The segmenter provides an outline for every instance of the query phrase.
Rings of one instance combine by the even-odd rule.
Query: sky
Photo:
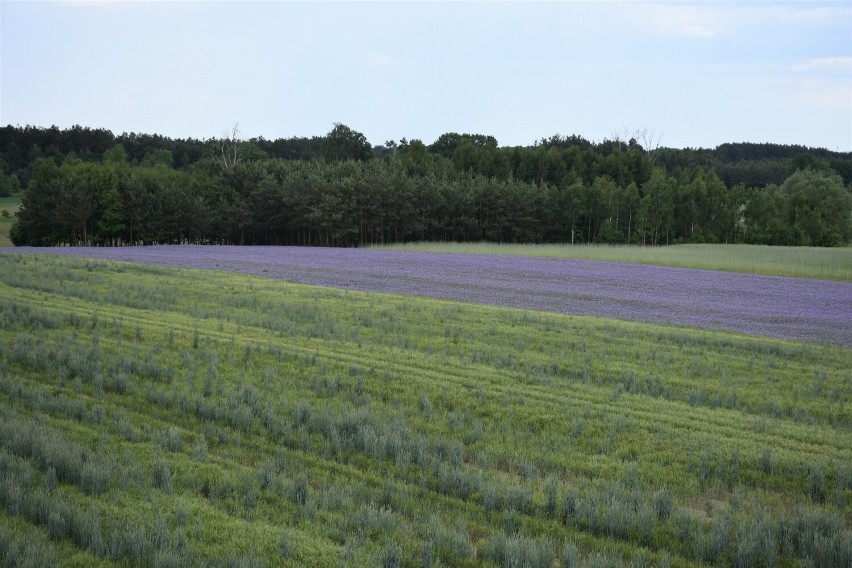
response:
[[[767,142],[852,151],[852,1],[821,2],[369,2],[75,1],[53,2],[0,0],[0,124],[105,128],[117,134],[133,132],[202,139],[221,137],[237,126],[241,139],[324,136],[339,122],[363,134],[374,145],[404,138],[431,143],[445,132],[492,134],[501,146],[530,145],[553,134],[578,135],[595,142],[640,132],[655,145],[677,148],[713,148],[725,142]]]

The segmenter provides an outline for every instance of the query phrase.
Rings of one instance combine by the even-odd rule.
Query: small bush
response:
[[[378,565],[382,568],[401,568],[403,564],[402,550],[399,544],[394,541],[386,546],[384,550],[380,552]]]
[[[307,477],[300,475],[295,478],[292,483],[289,494],[290,499],[294,504],[301,505],[306,505],[309,495],[309,487]]]
[[[531,490],[530,488],[512,484],[509,487],[506,494],[506,508],[512,511],[523,514],[527,513],[529,509],[531,501]]]
[[[48,534],[51,539],[58,540],[65,538],[68,534],[68,529],[65,517],[60,510],[52,510],[49,515],[48,519],[47,528]]]
[[[90,495],[99,495],[109,490],[110,473],[103,463],[97,463],[93,460],[88,460],[82,466],[80,474],[80,485],[85,492]]]
[[[545,494],[546,498],[545,509],[547,516],[552,518],[556,516],[558,503],[558,485],[556,477],[552,475],[545,489]]]
[[[562,546],[560,554],[560,568],[579,568],[580,565],[579,550],[576,544],[570,541],[565,541]]]
[[[823,503],[826,497],[825,490],[825,472],[823,466],[820,464],[816,464],[811,467],[809,477],[809,496],[814,502]]]
[[[457,565],[470,558],[473,554],[473,548],[470,542],[467,528],[462,525],[450,527],[445,526],[437,516],[432,516],[427,527],[431,554],[439,558],[449,565]]]
[[[160,459],[155,465],[153,471],[153,487],[167,492],[171,491],[172,485],[172,476],[168,463]]]
[[[565,524],[569,526],[575,524],[578,511],[578,497],[574,491],[570,490],[563,496],[562,503],[562,519]]]
[[[670,489],[664,487],[656,491],[653,496],[653,507],[656,514],[660,519],[665,519],[669,518],[672,512],[674,501],[672,493]]]
[[[493,481],[489,481],[483,484],[482,495],[483,506],[487,512],[492,513],[499,511],[503,505],[503,485]]]
[[[501,532],[490,535],[482,547],[482,555],[484,559],[502,567],[509,568],[552,568],[555,559],[555,555],[552,544],[545,540],[535,540],[520,534],[507,535]]]
[[[208,444],[206,438],[202,435],[195,443],[193,449],[193,457],[198,461],[202,462],[206,462],[208,455]]]

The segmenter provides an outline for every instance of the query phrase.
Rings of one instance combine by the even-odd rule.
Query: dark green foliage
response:
[[[529,148],[501,148],[490,135],[446,133],[429,147],[416,140],[373,150],[362,134],[340,123],[322,138],[269,141],[263,140],[183,141],[133,134],[115,138],[111,133],[76,129],[77,141],[63,148],[53,143],[70,133],[6,127],[9,174],[0,172],[0,192],[14,193],[19,176],[27,188],[11,240],[17,245],[87,244],[208,243],[354,246],[415,241],[488,241],[508,243],[744,243],[785,245],[839,246],[852,239],[850,183],[852,157],[800,148],[790,156],[779,150],[765,173],[766,160],[729,163],[729,150],[696,158],[693,151],[645,149],[635,141],[606,140],[598,144],[557,136]],[[45,146],[29,160],[17,156],[15,138]]]

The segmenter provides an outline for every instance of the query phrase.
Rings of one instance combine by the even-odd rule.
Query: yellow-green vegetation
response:
[[[378,248],[432,252],[517,255],[628,262],[769,275],[852,281],[852,247],[838,248],[796,247],[777,247],[752,245],[693,244],[650,247],[627,245],[522,245],[487,243],[413,243],[401,245],[386,245]]]
[[[5,197],[0,199],[0,246],[12,246],[9,234],[11,227],[14,222],[21,203],[21,199],[16,197]]]
[[[56,558],[62,565],[261,566],[689,566],[705,564],[743,566],[849,566],[852,554],[852,352],[844,348],[696,330],[302,286],[244,275],[11,253],[0,256],[0,547],[42,566]]]

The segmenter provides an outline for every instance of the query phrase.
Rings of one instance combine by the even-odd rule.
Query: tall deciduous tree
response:
[[[322,143],[322,153],[324,158],[328,161],[353,160],[369,160],[372,156],[372,148],[366,138],[362,133],[355,131],[343,124],[339,123],[335,123],[333,128],[326,136]]]
[[[852,210],[852,198],[848,189],[844,187],[841,178],[831,171],[806,169],[796,172],[786,179],[780,190],[788,197],[788,222],[799,235],[801,240],[799,244],[821,246],[838,246],[849,240],[852,235],[852,219],[849,214]]]
[[[642,187],[643,196],[640,205],[640,218],[642,225],[642,234],[643,244],[668,244],[674,221],[674,210],[673,206],[675,187],[675,180],[666,174],[662,168],[655,168],[649,180]]]

